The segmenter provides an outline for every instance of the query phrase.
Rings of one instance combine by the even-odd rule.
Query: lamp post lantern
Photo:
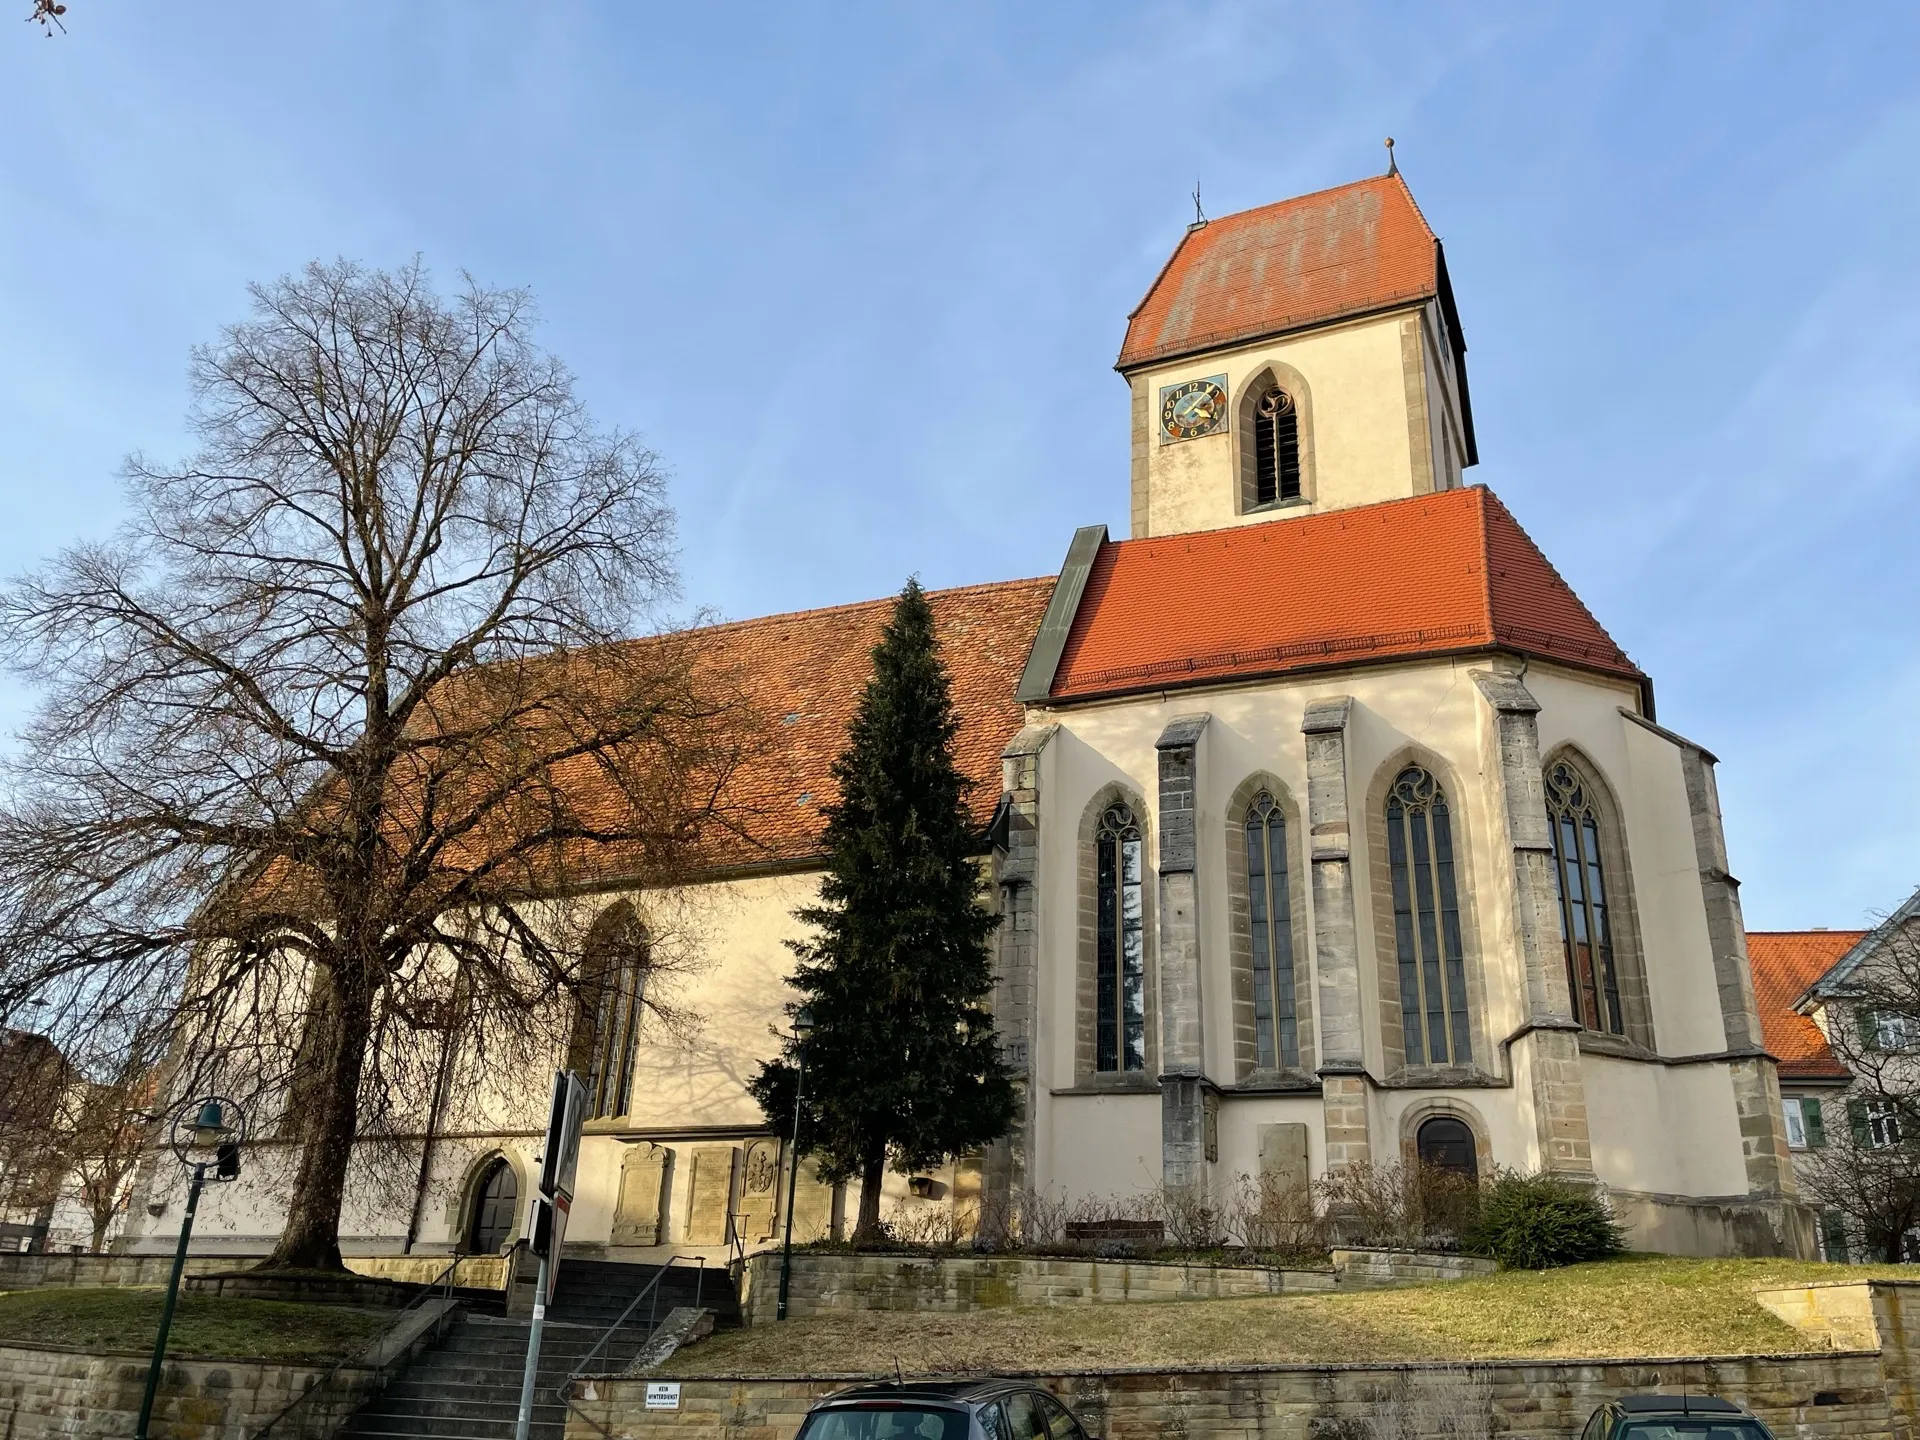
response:
[[[240,1146],[246,1135],[246,1115],[236,1103],[223,1097],[211,1096],[184,1104],[172,1114],[167,1144],[190,1175],[188,1198],[136,1427],[135,1440],[148,1440],[151,1417],[164,1364],[164,1357],[199,1199],[210,1169],[216,1182],[236,1180],[240,1172]]]
[[[789,1167],[781,1276],[777,1305],[776,1320],[787,1319],[790,1283],[793,1219],[799,1161],[798,1142],[803,1094],[806,1047],[813,1030],[812,1012],[809,1006],[802,1005],[793,1016],[793,1034],[796,1041],[796,1088],[792,1137],[789,1155]]]

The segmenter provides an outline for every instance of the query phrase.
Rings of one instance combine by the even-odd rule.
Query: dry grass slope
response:
[[[360,1352],[393,1321],[392,1312],[295,1303],[181,1295],[167,1352],[172,1356],[327,1363]],[[155,1340],[164,1296],[157,1288],[74,1288],[0,1292],[0,1344],[18,1342],[101,1351],[150,1352]]]
[[[1753,1300],[1755,1287],[1816,1279],[1913,1278],[1912,1268],[1840,1266],[1783,1260],[1694,1260],[1645,1256],[1539,1272],[1509,1272],[1483,1279],[1388,1290],[1272,1298],[1008,1309],[965,1314],[869,1313],[805,1319],[720,1335],[678,1353],[666,1369],[679,1375],[864,1375],[892,1373],[895,1365],[919,1375],[1014,1370],[1053,1372],[1131,1366],[1717,1355],[1787,1353],[1809,1349],[1804,1337]]]

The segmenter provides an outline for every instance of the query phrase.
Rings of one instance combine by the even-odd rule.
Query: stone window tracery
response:
[[[1586,1029],[1618,1035],[1626,1034],[1601,841],[1601,819],[1584,778],[1566,762],[1552,764],[1544,778],[1553,845],[1554,871],[1564,953],[1576,1016]]]
[[[1266,1070],[1299,1064],[1298,1027],[1295,998],[1295,971],[1285,815],[1271,794],[1262,789],[1249,805],[1244,826],[1254,1028],[1255,1067]]]
[[[1464,1066],[1472,1061],[1465,961],[1454,860],[1452,816],[1443,789],[1425,768],[1410,764],[1398,773],[1386,797],[1387,845],[1402,1018],[1404,1057],[1409,1066]]]
[[[1117,801],[1103,813],[1096,832],[1095,1067],[1098,1072],[1144,1071],[1146,1062],[1145,946],[1144,921],[1144,857],[1141,830],[1129,806]]]

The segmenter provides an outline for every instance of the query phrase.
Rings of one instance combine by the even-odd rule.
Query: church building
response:
[[[1478,454],[1462,332],[1443,249],[1402,178],[1395,173],[1190,226],[1130,317],[1116,367],[1127,386],[1129,534],[1088,525],[1066,541],[1058,575],[932,593],[999,910],[994,1015],[1022,1097],[1017,1129],[1002,1143],[927,1177],[889,1177],[890,1206],[1141,1195],[1177,1185],[1223,1195],[1244,1176],[1305,1184],[1343,1165],[1423,1159],[1482,1176],[1498,1166],[1601,1182],[1635,1247],[1693,1254],[1813,1253],[1813,1228],[1795,1193],[1775,1060],[1763,1035],[1708,750],[1657,723],[1654,688],[1494,494],[1466,480]],[[713,855],[709,879],[683,893],[596,896],[643,966],[645,932],[663,906],[698,915],[706,967],[676,1000],[703,1018],[690,1044],[618,1015],[595,1021],[590,1119],[568,1246],[637,1258],[776,1237],[785,1153],[744,1088],[783,1023],[796,910],[818,894],[820,810],[889,600],[714,626],[711,653],[739,667],[780,736],[733,783],[764,824],[755,849]],[[546,1088],[537,1074],[493,1127],[438,1138],[412,1217],[383,1199],[349,1207],[350,1251],[500,1249],[524,1228]],[[266,1248],[279,1217],[265,1197],[232,1194],[205,1233],[233,1249]],[[797,1233],[820,1234],[851,1204],[802,1170]],[[178,1215],[137,1211],[127,1248],[170,1249]]]

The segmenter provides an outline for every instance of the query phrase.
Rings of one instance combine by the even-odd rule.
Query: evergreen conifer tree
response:
[[[958,725],[926,595],[909,580],[873,653],[873,673],[850,726],[848,746],[833,766],[840,799],[825,809],[827,870],[819,904],[796,911],[815,938],[788,943],[800,960],[792,979],[814,1024],[806,1050],[799,1150],[817,1156],[823,1179],[862,1181],[856,1243],[880,1239],[879,1192],[886,1165],[907,1172],[998,1139],[1012,1122],[1016,1100],[984,1003],[992,984],[989,942],[999,919],[984,906],[978,835],[966,802],[971,783],[956,766],[953,750]],[[780,1058],[765,1064],[749,1086],[776,1132],[785,1133],[793,1122],[796,1046],[790,1037]]]

